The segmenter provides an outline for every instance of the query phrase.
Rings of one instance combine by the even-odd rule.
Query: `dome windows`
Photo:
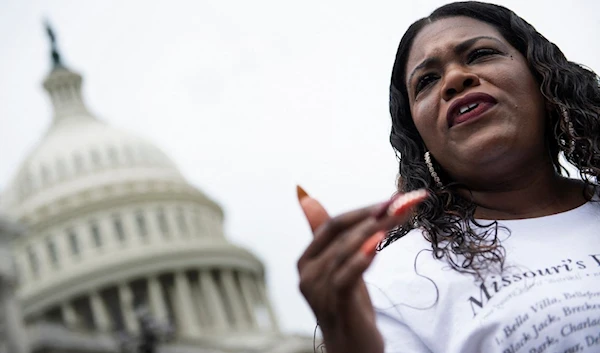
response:
[[[126,239],[125,232],[123,227],[123,223],[120,215],[115,213],[112,217],[112,221],[114,233],[116,238],[120,243],[124,243]]]
[[[46,162],[46,158],[35,162],[23,169],[18,180],[17,196],[19,201],[24,200],[43,189],[60,183],[67,182],[77,177],[92,175],[101,170],[142,167],[149,168],[171,169],[173,166],[169,159],[158,149],[153,146],[143,143],[121,145],[117,143],[89,149],[75,149],[70,156],[58,155]]]
[[[72,255],[77,256],[80,254],[80,248],[79,239],[77,238],[77,234],[73,228],[69,228],[67,231],[67,234],[70,251]]]
[[[99,227],[97,221],[91,221],[89,225],[90,232],[92,240],[93,245],[98,248],[102,246],[103,242],[102,243],[102,238]]]
[[[50,235],[46,239],[46,247],[48,255],[48,259],[49,259],[51,264],[56,267],[59,265],[59,260],[58,253],[55,241],[54,240]]]
[[[140,246],[167,246],[171,244],[176,248],[189,242],[200,241],[207,236],[219,238],[222,234],[216,226],[217,216],[208,206],[193,202],[180,200],[178,201],[154,201],[115,207],[108,212],[100,210],[84,215],[77,214],[77,218],[45,229],[43,234],[31,234],[21,249],[20,263],[25,275],[24,279],[34,286],[38,285],[40,275],[45,282],[48,274],[58,273],[52,271],[68,271],[79,266],[84,261],[96,261],[97,257],[112,256],[117,251],[124,251]]]
[[[144,239],[147,238],[148,234],[148,230],[145,217],[143,212],[142,210],[138,210],[135,215],[135,217],[137,228],[138,233],[140,237]]]
[[[26,248],[26,252],[32,274],[35,276],[39,276],[39,259],[36,251],[33,245],[28,245]]]
[[[168,237],[169,235],[169,228],[167,219],[165,213],[164,208],[160,207],[157,209],[157,213],[156,213],[159,230],[163,236],[164,237]]]
[[[187,236],[188,234],[188,228],[184,211],[182,207],[177,207],[176,214],[177,212],[177,222],[179,230],[182,235]]]

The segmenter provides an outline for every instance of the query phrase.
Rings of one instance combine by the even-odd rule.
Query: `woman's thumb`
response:
[[[330,219],[330,217],[324,207],[315,199],[308,195],[304,189],[298,185],[297,190],[298,199],[301,207],[306,217],[313,232],[318,228],[324,223]]]

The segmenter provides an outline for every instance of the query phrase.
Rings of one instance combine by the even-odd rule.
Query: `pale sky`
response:
[[[51,104],[40,84],[50,68],[49,44],[41,22],[47,17],[54,26],[65,65],[84,75],[84,96],[91,111],[104,121],[152,140],[176,162],[188,180],[222,205],[226,215],[226,233],[231,241],[252,250],[266,264],[269,293],[284,331],[311,335],[316,320],[298,291],[296,261],[312,237],[295,199],[295,185],[299,183],[334,214],[388,198],[394,191],[397,164],[389,142],[388,88],[392,64],[400,37],[410,24],[447,1],[258,0],[148,1],[3,0],[0,4],[0,185],[2,190],[51,121]],[[515,11],[563,50],[568,58],[600,72],[600,46],[596,38],[600,30],[600,1],[517,1],[497,1]]]

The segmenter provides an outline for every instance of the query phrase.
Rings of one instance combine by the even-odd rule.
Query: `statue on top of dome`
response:
[[[58,50],[56,42],[56,37],[54,32],[48,21],[46,19],[45,24],[46,31],[51,43],[51,53],[52,57],[53,69],[58,67],[62,67],[61,59]]]

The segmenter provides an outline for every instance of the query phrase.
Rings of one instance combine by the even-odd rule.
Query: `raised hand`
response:
[[[379,242],[384,239],[387,230],[408,221],[413,207],[427,198],[427,191],[419,190],[397,196],[384,203],[348,212],[332,218],[320,203],[298,187],[298,196],[300,204],[314,235],[314,239],[297,262],[300,276],[300,289],[316,316],[323,333],[324,341],[328,353],[383,352],[383,341],[376,326],[374,311],[362,275],[371,263],[376,253],[376,248]]]

